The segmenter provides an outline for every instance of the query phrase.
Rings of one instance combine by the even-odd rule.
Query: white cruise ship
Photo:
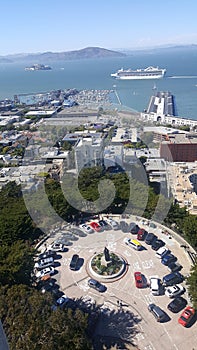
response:
[[[119,70],[115,73],[112,73],[111,76],[117,79],[125,80],[129,80],[134,79],[132,80],[141,79],[158,79],[163,78],[166,72],[166,69],[161,69],[157,67],[153,67],[151,66],[144,69],[140,69],[134,70],[130,69],[124,70],[123,68]]]

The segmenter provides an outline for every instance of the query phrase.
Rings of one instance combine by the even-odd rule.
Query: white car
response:
[[[166,294],[169,298],[173,298],[178,296],[179,295],[184,293],[185,292],[185,288],[182,285],[178,284],[176,285],[174,285],[166,288],[165,292],[165,296]]]
[[[58,251],[56,252],[61,251],[63,252],[64,250],[64,244],[58,243],[59,242],[55,242],[53,243],[50,245],[49,245],[48,249],[54,251]]]
[[[154,295],[160,295],[160,280],[158,276],[151,276],[150,279],[150,288],[153,296]]]
[[[83,230],[88,233],[94,233],[94,231],[90,226],[90,225],[85,224],[81,224],[79,227]]]
[[[114,220],[110,218],[107,218],[106,221],[112,228],[112,229],[116,230],[120,229],[119,228],[118,222],[117,222]]]
[[[165,247],[163,247],[159,248],[156,252],[156,257],[160,258],[161,260],[166,254],[170,253],[170,250]]]
[[[41,259],[37,262],[35,263],[34,267],[38,269],[39,270],[41,270],[48,267],[53,266],[54,266],[54,261],[53,257],[47,257],[49,258]]]
[[[52,267],[48,267],[42,270],[37,272],[36,275],[37,278],[41,278],[47,275],[51,275],[54,274],[54,268]]]

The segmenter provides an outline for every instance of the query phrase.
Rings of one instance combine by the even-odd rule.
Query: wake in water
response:
[[[191,79],[196,78],[197,78],[197,76],[170,76],[166,78],[171,79],[184,79],[193,78]]]

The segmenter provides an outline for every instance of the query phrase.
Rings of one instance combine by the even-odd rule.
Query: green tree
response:
[[[10,350],[26,350],[30,349],[35,350],[45,350],[52,349],[64,350],[66,349],[71,350],[75,349],[82,350],[89,350],[92,348],[86,333],[88,317],[79,310],[72,311],[71,309],[52,311],[51,306],[53,302],[51,294],[47,293],[43,295],[35,289],[22,285],[9,287],[7,286],[0,288],[0,310],[2,323],[10,346]]]
[[[187,278],[186,282],[188,286],[188,291],[194,308],[197,309],[197,262],[191,269],[191,273],[189,277]]]
[[[197,248],[197,216],[191,215],[189,215],[185,217],[183,223],[183,231],[186,238],[196,250]]]

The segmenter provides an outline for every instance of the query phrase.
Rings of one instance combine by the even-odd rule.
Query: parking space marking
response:
[[[154,303],[154,299],[152,295],[153,294],[145,294],[144,297],[146,301],[147,305],[153,303]]]
[[[72,250],[73,251],[76,253],[79,253],[80,251],[80,247],[79,246],[75,246],[75,248],[73,245]]]
[[[156,348],[153,348],[153,346],[149,344],[143,348],[145,349],[143,350],[154,350]]]
[[[142,333],[137,333],[135,336],[135,338],[138,340],[136,341],[140,341],[146,338],[144,336]]]
[[[135,262],[133,265],[133,269],[136,270],[134,271],[141,270],[139,262]]]
[[[113,234],[108,233],[106,236],[106,240],[109,242],[115,242],[115,235]]]
[[[84,291],[86,291],[90,289],[90,287],[88,285],[88,280],[87,280],[80,282],[76,282],[77,286]]]
[[[124,250],[124,254],[128,257],[132,256],[131,251],[130,253],[127,249],[125,252]]]
[[[68,266],[69,260],[69,259],[64,257],[64,258],[61,259],[61,265],[66,266]]]
[[[109,249],[113,251],[117,250],[116,249],[117,243],[115,242],[108,242],[108,246],[107,244],[108,248]]]
[[[152,260],[151,259],[149,260],[142,261],[142,266],[144,269],[148,269],[154,267],[154,264]]]

